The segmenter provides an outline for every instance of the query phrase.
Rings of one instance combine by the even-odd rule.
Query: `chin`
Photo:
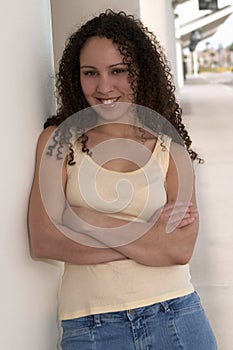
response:
[[[92,106],[92,107],[96,112],[100,119],[110,122],[120,122],[124,120],[126,123],[130,116],[129,109],[129,107],[133,104],[130,102],[116,102],[109,105],[107,105],[103,104],[103,103]]]

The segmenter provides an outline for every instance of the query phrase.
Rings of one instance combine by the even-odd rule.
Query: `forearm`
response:
[[[193,248],[198,226],[198,222],[196,217],[194,221],[189,218],[184,219],[185,227],[173,229],[172,233],[167,233],[167,225],[158,221],[155,223],[147,223],[129,222],[111,217],[92,211],[82,208],[72,208],[78,217],[74,215],[68,220],[74,227],[81,218],[84,222],[83,229],[86,234],[102,242],[106,245],[112,247],[123,255],[139,263],[152,266],[163,266],[179,264],[184,264],[189,260]]]
[[[124,258],[122,254],[113,249],[104,247],[104,245],[93,239],[88,238],[88,242],[86,236],[81,233],[75,232],[63,225],[59,224],[55,225],[49,218],[44,215],[40,215],[36,214],[37,218],[33,218],[33,211],[30,211],[29,220],[29,230],[31,254],[33,258],[48,259],[57,260],[73,264],[92,264],[107,263],[105,262],[120,260]]]
[[[198,231],[198,220],[196,219],[194,223],[181,228],[177,228],[170,233],[166,233],[163,226],[159,224],[155,224],[146,234],[128,245],[117,247],[117,251],[142,264],[150,266],[160,266],[183,265],[188,263],[192,255]]]

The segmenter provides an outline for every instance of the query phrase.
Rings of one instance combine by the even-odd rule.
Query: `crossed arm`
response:
[[[83,221],[92,225],[93,229],[88,228],[85,234],[85,227],[81,228],[77,224],[76,220],[73,221],[69,213],[65,208],[65,201],[61,194],[54,195],[57,191],[56,182],[52,176],[51,172],[47,169],[46,173],[51,175],[48,179],[48,191],[54,199],[52,203],[56,210],[52,215],[48,215],[41,196],[40,185],[40,171],[43,152],[48,140],[54,129],[51,127],[44,131],[39,139],[37,150],[37,157],[35,174],[30,199],[28,220],[31,251],[32,256],[38,258],[47,258],[64,261],[75,264],[95,264],[124,259],[132,259],[139,263],[151,266],[163,266],[187,263],[191,257],[197,235],[198,227],[198,218],[195,199],[194,187],[192,193],[191,203],[185,204],[175,205],[178,191],[178,176],[174,162],[171,159],[167,177],[167,186],[168,202],[164,207],[159,219],[154,222],[152,217],[152,223],[134,223],[130,225],[132,232],[139,229],[146,233],[142,235],[137,239],[126,244],[112,247],[109,241],[101,240],[101,235],[95,236],[96,232],[101,232],[101,228],[115,228],[126,224],[126,221],[109,217],[92,210],[77,207],[72,209]],[[170,235],[166,233],[166,226],[170,217],[175,223],[177,220],[177,226]],[[62,175],[63,189],[65,188],[66,178],[66,171],[64,165],[62,168]],[[84,242],[88,235],[89,246],[78,242]],[[178,220],[179,214],[183,216],[182,221]],[[97,230],[94,226],[101,227]],[[75,240],[69,238],[75,236]]]

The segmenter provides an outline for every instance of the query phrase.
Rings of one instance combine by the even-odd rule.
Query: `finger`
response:
[[[170,212],[174,210],[174,211],[185,210],[185,211],[194,209],[196,207],[191,203],[183,203],[179,202],[175,204],[168,204],[165,206],[164,207],[162,211],[165,212],[171,211]]]
[[[172,212],[169,216],[169,218],[172,220],[173,219],[177,220],[182,219],[187,217],[191,217],[194,216],[194,217],[198,216],[198,212],[197,210],[194,210],[190,211],[182,211]]]
[[[182,224],[186,225],[187,224],[187,220],[193,221],[192,220],[197,218],[198,217],[198,213],[196,212],[192,212],[194,213],[187,213],[182,217],[178,215],[176,216],[171,216],[169,221],[170,221],[171,224],[178,225],[184,225]]]
[[[165,204],[163,208],[165,209],[167,208],[182,207],[186,207],[193,206],[193,203],[189,202],[175,202],[173,203],[169,203]]]
[[[176,220],[180,220],[187,216],[188,217],[190,216],[197,215],[197,211],[195,210],[187,210],[183,208],[182,208],[171,211],[168,211],[162,214],[164,218],[167,218],[171,220],[175,219]]]
[[[188,218],[184,220],[181,221],[177,226],[177,228],[182,228],[191,224],[194,222],[195,222],[196,218],[195,217],[192,217]]]
[[[198,213],[196,206],[193,206],[192,202],[188,208],[186,204],[181,203],[177,203],[179,204],[175,207],[174,204],[167,204],[162,211],[162,209],[157,210],[151,219],[152,221],[160,219],[163,222],[170,220],[174,221],[174,217],[176,221],[181,221],[186,215],[189,216],[197,215]]]

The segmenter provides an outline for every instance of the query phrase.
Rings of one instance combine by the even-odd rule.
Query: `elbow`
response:
[[[36,218],[31,218],[29,215],[28,226],[28,231],[29,247],[31,258],[35,260],[42,259],[53,259],[53,250],[55,247],[55,241],[53,238],[51,226],[49,221],[48,220],[44,220],[42,216],[40,219]]]
[[[188,264],[191,258],[191,255],[189,254],[182,254],[182,255],[176,258],[174,264],[175,265],[184,265]]]
[[[31,258],[35,260],[40,259],[47,258],[46,253],[47,250],[46,247],[47,246],[46,241],[43,235],[43,230],[40,230],[40,232],[38,232],[38,229],[32,225],[29,225],[28,235],[29,241],[29,246],[30,254]]]
[[[32,259],[35,260],[41,259],[45,257],[43,251],[44,253],[44,241],[43,236],[44,238],[43,222],[40,217],[39,220],[33,211],[33,213],[29,212],[27,226],[28,224],[28,234],[29,252]]]
[[[182,250],[181,248],[174,257],[174,265],[185,265],[189,263],[192,257],[193,251],[193,247],[186,247]]]
[[[38,251],[34,249],[30,246],[30,257],[34,260],[39,260],[44,258],[42,254]]]
[[[173,247],[170,251],[174,261],[176,265],[185,265],[189,263],[192,257],[194,249],[198,231],[196,230],[194,231],[190,231],[192,232],[188,235],[187,239],[181,240],[177,245],[173,245]]]
[[[33,260],[36,260],[45,258],[45,253],[42,244],[40,242],[36,241],[30,236],[29,239],[29,245],[30,255]]]
[[[150,249],[148,249],[146,254],[142,254],[142,255],[138,257],[137,262],[143,265],[151,267],[162,267],[174,265],[176,264],[174,261],[173,257],[167,252],[160,250],[155,251],[155,249],[152,250],[154,251],[150,251]]]
[[[138,258],[137,262],[143,265],[144,265],[152,267],[161,267],[179,265],[184,265],[188,264],[191,258],[192,254],[192,252],[188,251],[183,252],[179,252],[176,254],[171,254],[171,252],[163,251],[152,252],[142,256]]]

